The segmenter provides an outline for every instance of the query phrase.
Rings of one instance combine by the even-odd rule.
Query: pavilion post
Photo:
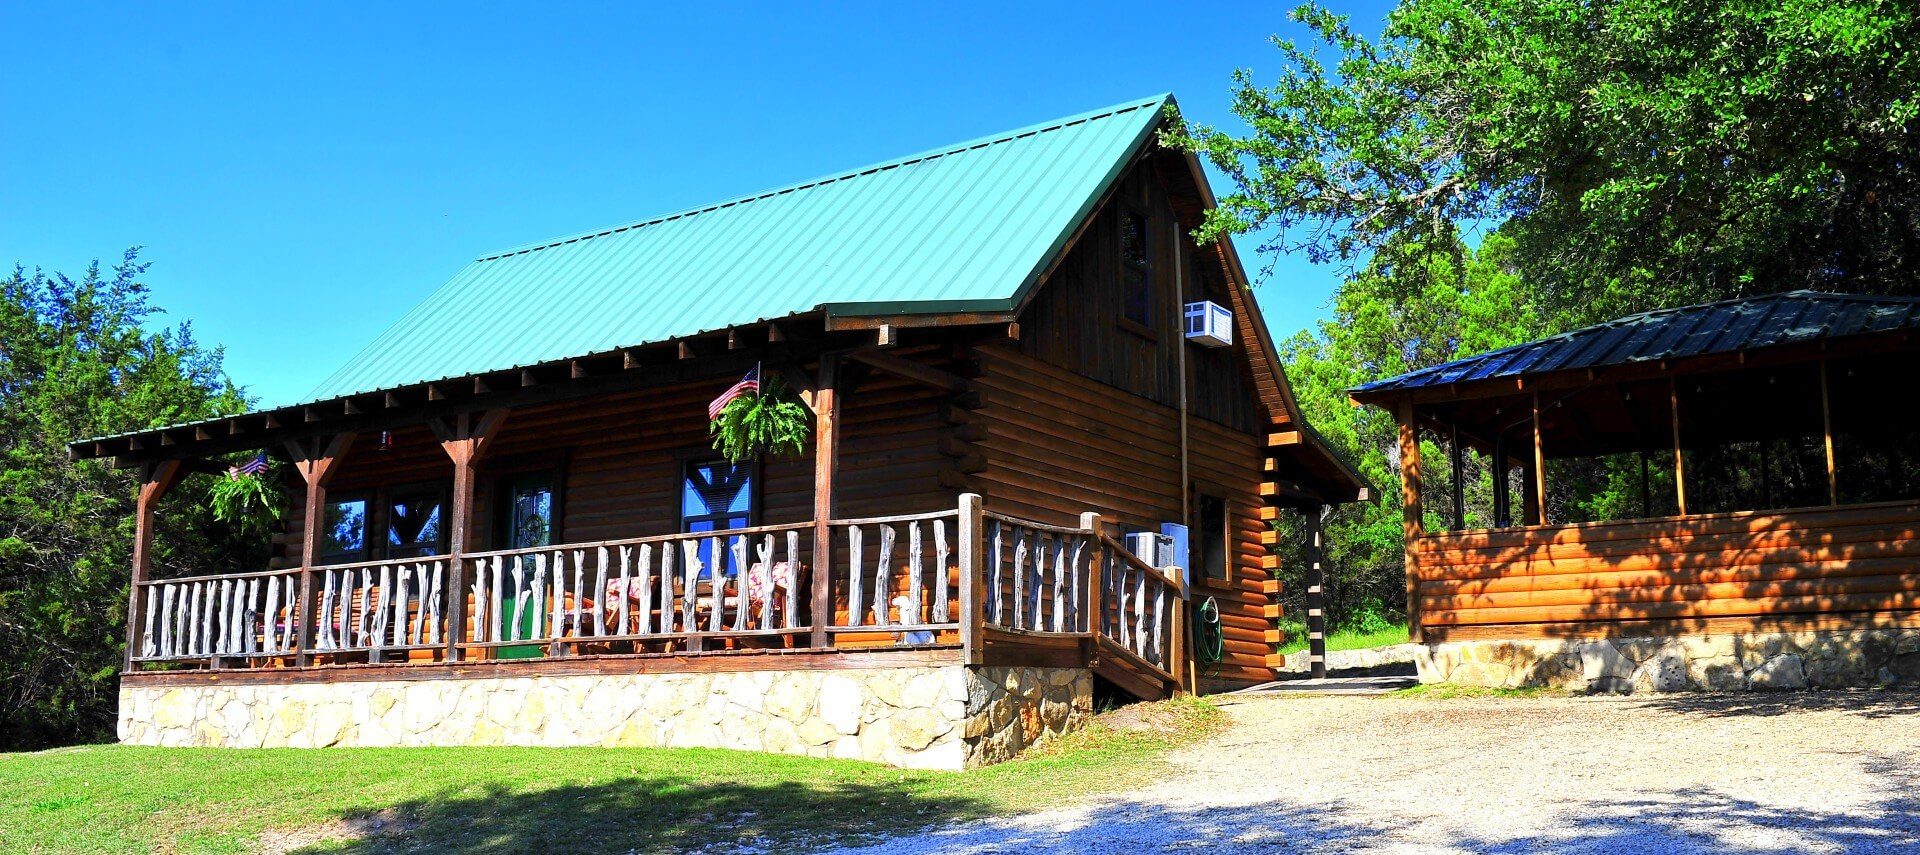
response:
[[[1825,458],[1829,504],[1838,506],[1837,483],[1837,473],[1834,434],[1831,415],[1828,362],[1824,359],[1819,362],[1819,374]]]
[[[1464,505],[1464,462],[1459,429],[1457,422],[1450,426],[1450,433],[1451,495],[1453,507],[1452,521],[1454,530],[1462,530],[1466,528]]]
[[[1421,466],[1417,427],[1412,400],[1402,400],[1397,413],[1403,507],[1403,536],[1405,547],[1404,564],[1410,641],[1419,642],[1423,640],[1418,591],[1419,575],[1418,541],[1425,534],[1421,500]]]
[[[1537,524],[1546,524],[1547,494],[1545,482],[1545,460],[1544,456],[1541,401],[1537,392],[1532,395],[1532,485],[1533,521]]]
[[[1682,447],[1680,412],[1677,381],[1669,377],[1669,389],[1674,467],[1678,516],[1686,516],[1688,512],[1684,458]]]
[[[135,533],[131,558],[131,579],[127,620],[127,639],[124,660],[124,670],[132,670],[135,658],[139,655],[143,640],[140,635],[146,586],[151,571],[155,508],[158,501],[178,483],[186,471],[182,460],[164,460],[144,465],[136,498]]]

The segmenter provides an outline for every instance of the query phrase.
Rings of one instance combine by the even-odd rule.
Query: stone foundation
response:
[[[1006,760],[1024,747],[1077,726],[1091,709],[1091,678],[1084,669],[974,668],[956,665],[868,669],[513,677],[429,680],[122,687],[118,734],[123,743],[160,746],[278,747],[487,745],[709,747],[865,760],[912,768],[957,769]]]
[[[1079,727],[1092,712],[1092,675],[1087,669],[982,666],[968,669],[967,717],[964,728],[965,766],[972,768],[1010,760],[1026,748]]]
[[[1536,639],[1445,642],[1419,646],[1414,659],[1421,682],[1498,688],[1546,687],[1572,691],[1626,693],[1868,687],[1920,683],[1920,629],[1875,629],[1871,630],[1604,639]]]

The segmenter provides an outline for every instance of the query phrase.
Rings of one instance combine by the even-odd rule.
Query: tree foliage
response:
[[[99,460],[69,462],[65,444],[76,439],[239,412],[246,402],[221,368],[221,352],[199,345],[187,324],[152,331],[144,326],[160,311],[149,303],[136,250],[129,250],[109,273],[94,263],[78,279],[19,268],[0,281],[0,750],[109,738],[114,721],[115,683],[124,642],[136,474]],[[235,569],[258,553],[261,539],[237,537],[212,521],[205,497],[207,478],[189,478],[161,506],[155,561],[160,568]]]
[[[1414,234],[1433,239],[1456,227],[1495,226],[1515,240],[1517,265],[1561,324],[1589,322],[1657,306],[1804,287],[1903,294],[1913,288],[1920,247],[1920,8],[1881,0],[1608,0],[1403,0],[1374,41],[1356,34],[1341,17],[1311,4],[1293,14],[1316,35],[1311,49],[1280,39],[1283,73],[1268,87],[1243,70],[1236,78],[1234,109],[1253,129],[1244,135],[1202,126],[1169,138],[1207,158],[1237,185],[1202,230],[1209,237],[1272,227],[1279,236],[1268,249],[1305,251],[1318,260],[1356,262],[1395,239]]]
[[[1296,252],[1346,270],[1329,321],[1286,342],[1284,356],[1305,416],[1383,490],[1378,503],[1344,507],[1328,523],[1334,619],[1404,606],[1396,436],[1387,413],[1349,407],[1345,390],[1359,383],[1649,308],[1801,288],[1881,293],[1920,293],[1920,9],[1881,0],[1401,0],[1377,38],[1364,37],[1324,6],[1302,5],[1292,15],[1312,33],[1306,44],[1277,38],[1279,74],[1267,84],[1245,69],[1235,75],[1233,109],[1248,130],[1176,125],[1164,141],[1199,154],[1234,185],[1198,232],[1202,240],[1258,232],[1267,253]],[[1622,473],[1599,464],[1582,473],[1584,493],[1558,500],[1584,514],[1609,514],[1637,504]],[[1468,461],[1469,526],[1492,492],[1486,468]],[[1447,496],[1446,467],[1430,467],[1426,495]]]

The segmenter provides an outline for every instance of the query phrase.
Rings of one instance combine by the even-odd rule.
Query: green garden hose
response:
[[[1196,655],[1201,662],[1211,664],[1221,661],[1224,655],[1224,639],[1219,608],[1213,597],[1208,597],[1194,608],[1194,631],[1193,635]]]

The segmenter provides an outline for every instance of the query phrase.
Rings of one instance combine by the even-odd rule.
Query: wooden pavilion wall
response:
[[[1536,637],[1594,637],[1830,629],[1920,624],[1920,501],[1836,507],[1740,512],[1660,519],[1424,534],[1414,540],[1422,621],[1426,641]]]

